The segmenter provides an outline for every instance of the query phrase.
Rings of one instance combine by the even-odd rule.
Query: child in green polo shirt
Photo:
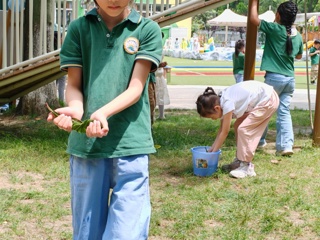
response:
[[[320,40],[315,40],[312,47],[311,47],[309,51],[309,55],[311,58],[311,84],[316,84],[316,80],[318,79],[318,73],[319,57],[320,49],[319,51],[320,44]]]
[[[280,104],[277,113],[276,155],[288,156],[293,154],[293,150],[294,138],[292,122],[290,111],[290,104],[295,87],[294,64],[295,59],[302,59],[303,47],[302,37],[293,24],[294,24],[298,10],[298,9],[295,3],[291,1],[287,1],[280,4],[277,9],[274,22],[269,22],[259,19],[258,14],[258,0],[252,0],[251,13],[249,17],[250,22],[260,28],[258,29],[266,34],[266,40],[260,70],[266,71],[265,78],[265,83],[272,85],[279,96]],[[265,146],[266,144],[265,138],[267,130],[261,139],[259,146]]]
[[[85,15],[71,22],[60,53],[61,69],[68,72],[68,84],[66,90],[66,97],[67,107],[55,109],[60,115],[56,118],[50,113],[47,120],[52,122],[60,128],[70,132],[67,151],[70,155],[70,173],[73,239],[147,239],[151,212],[149,189],[148,155],[155,152],[151,131],[150,113],[147,80],[149,73],[156,70],[161,60],[162,52],[161,30],[157,23],[140,15],[131,5],[134,0],[123,0],[113,1],[95,0],[96,7]],[[72,131],[72,118],[93,120],[86,129],[86,134]]]
[[[237,41],[235,45],[235,51],[232,56],[233,62],[233,72],[236,83],[242,82],[243,80],[244,67],[245,59],[245,45],[244,40],[241,39]]]

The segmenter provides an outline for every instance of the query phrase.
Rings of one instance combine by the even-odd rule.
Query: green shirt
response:
[[[291,36],[293,48],[291,55],[288,55],[286,51],[286,44],[287,34],[285,26],[279,24],[274,22],[267,22],[261,19],[260,23],[259,30],[266,34],[266,39],[260,70],[263,70],[288,76],[294,77],[294,62],[295,56],[303,53],[303,46],[301,34],[297,32],[296,36]]]
[[[130,81],[135,61],[141,59],[152,61],[152,71],[159,65],[162,55],[161,31],[157,23],[141,16],[133,9],[127,18],[109,31],[95,8],[85,16],[72,21],[68,28],[68,32],[60,53],[61,69],[66,69],[70,67],[82,67],[82,86],[84,106],[84,112],[83,119],[88,119],[95,111],[111,101],[126,90]],[[69,137],[67,153],[84,158],[107,158],[154,153],[155,151],[151,130],[149,101],[147,83],[138,102],[108,119],[109,129],[108,135],[102,138],[89,138],[84,134],[72,131]]]
[[[233,62],[233,74],[243,74],[244,72],[244,66],[245,56],[241,51],[238,55],[238,57],[235,56],[235,54],[234,52],[232,56]]]
[[[156,80],[155,73],[153,72],[149,74],[149,80],[148,78],[149,82],[157,83],[156,82]]]
[[[315,55],[311,56],[311,65],[314,65],[319,64],[319,54],[313,54]],[[312,46],[309,51],[309,54],[312,53],[316,52],[318,50],[313,46]]]

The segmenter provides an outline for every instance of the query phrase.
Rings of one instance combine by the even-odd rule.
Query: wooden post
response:
[[[249,16],[251,16],[251,10],[252,0],[249,0],[249,8],[247,24],[246,45],[245,59],[244,74],[244,81],[247,80],[254,80],[255,68],[256,45],[257,39],[257,27],[252,24],[249,20]],[[259,7],[259,3],[258,1],[258,5]]]
[[[320,147],[320,94],[319,96],[320,86],[319,82],[320,76],[320,65],[319,63],[318,70],[317,87],[316,93],[315,108],[315,112],[313,134],[313,146],[318,147]]]

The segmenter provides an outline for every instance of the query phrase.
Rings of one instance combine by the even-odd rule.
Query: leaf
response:
[[[80,133],[86,133],[86,129],[93,120],[89,119],[86,120],[82,122],[81,121],[79,122],[73,122],[72,129],[73,130],[74,130]]]
[[[86,133],[86,129],[88,126],[93,120],[89,119],[82,121],[78,119],[72,118],[72,130],[74,130],[80,133]],[[56,117],[58,117],[60,114],[55,111],[46,103],[46,106],[49,111]]]

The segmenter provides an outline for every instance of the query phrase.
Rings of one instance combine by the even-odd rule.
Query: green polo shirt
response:
[[[82,87],[84,102],[84,112],[83,119],[89,119],[93,112],[111,101],[126,90],[130,81],[135,61],[142,59],[152,61],[152,70],[156,69],[160,62],[162,55],[161,31],[157,23],[141,16],[133,9],[128,17],[112,29],[112,31],[108,30],[104,22],[95,8],[85,16],[71,22],[60,53],[61,69],[65,70],[70,67],[82,67]],[[109,129],[108,136],[101,138],[89,138],[84,134],[73,131],[69,135],[67,153],[84,158],[109,158],[153,153],[155,152],[150,125],[150,113],[147,84],[146,84],[141,97],[138,102],[108,119]]]
[[[156,83],[156,81],[155,72],[153,72],[149,74],[149,81],[155,83]]]
[[[311,65],[314,65],[319,64],[319,54],[314,54],[316,55],[311,56]],[[318,50],[313,46],[312,46],[309,51],[309,54],[312,53],[316,52]]]
[[[232,56],[233,62],[233,74],[243,74],[244,72],[244,60],[245,62],[244,58],[245,56],[241,51],[238,55],[238,57],[235,56],[235,54],[234,52]]]
[[[291,36],[293,48],[291,55],[288,55],[286,51],[286,44],[287,34],[285,26],[279,24],[274,22],[267,22],[261,19],[260,23],[259,30],[266,34],[266,39],[260,70],[263,70],[288,76],[294,77],[294,60],[296,55],[303,53],[303,46],[301,34],[297,32],[297,35]]]

